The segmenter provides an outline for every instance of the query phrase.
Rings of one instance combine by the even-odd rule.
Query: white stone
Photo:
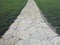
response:
[[[26,5],[23,9],[20,14],[17,18],[12,24],[9,28],[8,30],[3,36],[0,41],[0,45],[60,45],[60,37],[58,36],[57,35],[52,29],[53,28],[49,28],[51,27],[46,23],[44,19],[46,17],[43,18],[42,14],[43,15],[36,4],[34,0],[28,0],[27,4]]]

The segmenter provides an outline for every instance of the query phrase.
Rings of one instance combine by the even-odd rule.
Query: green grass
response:
[[[45,16],[48,20],[48,22],[54,27],[59,27],[55,29],[57,30],[56,31],[59,35],[60,33],[60,0],[35,0],[37,4]]]
[[[6,32],[11,24],[17,17],[20,13],[20,12],[22,9],[26,4],[27,0],[0,0],[0,37]]]

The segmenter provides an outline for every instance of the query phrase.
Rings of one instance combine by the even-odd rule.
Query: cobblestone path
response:
[[[27,4],[26,5],[23,10],[22,10],[20,14],[17,18],[12,24],[9,28],[8,30],[3,36],[0,41],[0,45],[60,45],[60,38],[53,30],[52,32],[52,28],[50,28],[44,20],[40,11],[34,0],[28,0]]]

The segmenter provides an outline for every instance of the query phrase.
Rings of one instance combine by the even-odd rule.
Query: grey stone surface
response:
[[[60,38],[53,30],[52,32],[52,28],[50,28],[44,20],[40,11],[38,7],[34,1],[35,0],[28,0],[28,3],[27,4],[21,12],[21,13],[14,22],[13,24],[12,22],[12,24],[9,28],[8,30],[3,36],[0,41],[0,45],[60,45]]]

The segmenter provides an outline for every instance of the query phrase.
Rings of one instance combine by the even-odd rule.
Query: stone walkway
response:
[[[41,14],[39,9],[34,1],[35,0],[28,0],[28,2],[24,8],[21,13],[14,22],[9,28],[8,30],[3,36],[0,41],[0,45],[60,45],[60,37],[54,32],[52,30],[47,24],[44,20],[42,16],[42,14]]]

